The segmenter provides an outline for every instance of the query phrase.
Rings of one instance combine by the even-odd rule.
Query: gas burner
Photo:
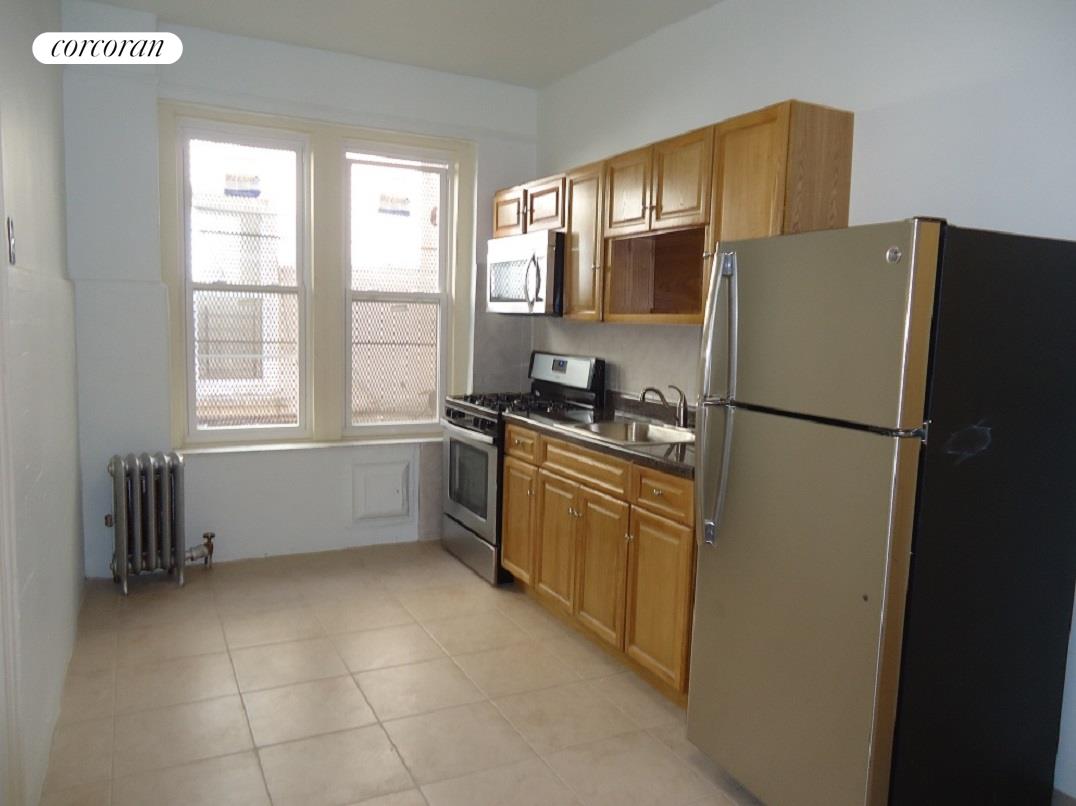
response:
[[[505,412],[538,413],[557,413],[565,411],[572,406],[566,402],[543,397],[530,393],[503,393],[499,394],[480,394],[466,395],[450,398],[447,402],[461,402],[476,408],[485,410],[492,414],[499,414]]]

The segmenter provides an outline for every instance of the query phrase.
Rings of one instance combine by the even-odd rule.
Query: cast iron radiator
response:
[[[184,584],[185,549],[183,459],[176,453],[158,453],[151,455],[147,453],[112,456],[108,466],[113,482],[113,514],[105,522],[114,528],[114,552],[111,566],[114,581],[122,584],[124,595],[128,590],[128,575],[161,570],[176,575],[179,586]]]

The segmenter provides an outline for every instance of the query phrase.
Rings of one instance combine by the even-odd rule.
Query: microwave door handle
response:
[[[534,262],[535,272],[534,300],[536,303],[542,300],[541,293],[542,289],[541,276],[542,275],[541,266],[536,255],[532,258]]]
[[[538,300],[538,288],[539,282],[538,275],[540,271],[536,255],[533,252],[527,264],[524,280],[524,284],[526,300],[529,304],[535,304]],[[530,294],[530,278],[532,265],[534,267],[535,273],[535,293],[532,298]]]

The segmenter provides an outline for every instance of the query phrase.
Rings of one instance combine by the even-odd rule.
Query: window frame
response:
[[[423,441],[441,436],[440,424],[365,425],[345,431],[344,425],[350,418],[350,390],[343,389],[345,370],[349,361],[343,292],[351,285],[345,271],[346,195],[342,164],[346,151],[361,151],[412,160],[423,152],[451,165],[451,197],[444,213],[451,216],[446,259],[447,278],[442,287],[447,299],[441,330],[442,394],[461,394],[471,391],[476,310],[474,303],[478,245],[478,142],[450,134],[432,134],[385,129],[327,117],[322,107],[301,104],[296,115],[270,110],[230,108],[169,98],[158,99],[158,138],[160,206],[160,270],[168,311],[169,434],[173,448],[198,453],[227,452],[273,448],[303,449],[352,444]],[[309,141],[305,201],[309,210],[306,238],[307,291],[305,336],[307,432],[254,435],[251,428],[203,429],[192,438],[190,424],[185,275],[185,191],[181,123],[213,132],[257,131],[272,139],[294,139],[297,135]]]
[[[344,354],[344,383],[342,432],[345,437],[372,436],[397,433],[405,429],[412,433],[440,433],[441,403],[448,387],[448,355],[452,309],[451,302],[451,263],[455,248],[455,218],[453,201],[457,191],[456,177],[459,171],[458,157],[453,151],[359,139],[348,139],[343,142],[340,156],[344,188],[343,262]],[[352,159],[348,154],[360,154],[388,159],[424,163],[418,167],[435,170],[442,175],[439,213],[438,274],[439,292],[402,292],[358,291],[352,290],[352,265],[351,246],[352,200],[351,167],[354,163],[375,164],[377,162]],[[431,420],[406,420],[356,424],[352,420],[352,388],[354,368],[351,351],[353,336],[352,307],[355,301],[437,304],[437,373],[434,411]]]
[[[312,436],[312,401],[313,371],[310,350],[312,337],[311,292],[311,150],[309,137],[302,132],[221,121],[183,117],[177,120],[176,136],[180,192],[180,279],[182,294],[186,424],[184,437],[187,444],[210,444],[244,442],[288,441],[308,439]],[[195,283],[192,278],[190,234],[192,193],[190,178],[190,142],[192,138],[262,148],[294,150],[297,154],[296,189],[296,286],[256,285],[221,283]],[[202,290],[221,290],[258,293],[295,294],[297,299],[298,331],[298,420],[297,425],[198,427],[196,398],[197,368],[194,340],[194,294]]]

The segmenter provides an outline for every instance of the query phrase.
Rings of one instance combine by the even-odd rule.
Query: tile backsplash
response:
[[[529,388],[528,374],[532,335],[532,323],[535,317],[487,313],[485,295],[485,263],[478,263],[476,275],[474,337],[473,390],[477,392],[510,392],[523,391]]]
[[[638,394],[646,386],[656,386],[664,391],[667,385],[674,384],[683,389],[690,402],[694,403],[698,393],[697,365],[700,351],[701,327],[696,325],[635,325],[583,322],[551,318],[533,317],[533,349],[600,357],[607,361],[606,387],[629,394]]]

